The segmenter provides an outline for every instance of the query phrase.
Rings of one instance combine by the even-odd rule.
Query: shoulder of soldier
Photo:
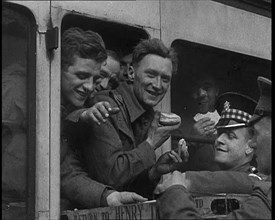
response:
[[[253,178],[257,178],[255,179],[262,181],[262,180],[264,181],[268,179],[269,178],[271,178],[271,176],[268,176],[259,172],[258,171],[256,167],[252,166],[250,166],[249,171],[249,172],[248,176]]]

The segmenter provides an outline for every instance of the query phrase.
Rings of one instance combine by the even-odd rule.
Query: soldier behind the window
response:
[[[109,206],[120,205],[126,203],[138,201],[145,201],[146,199],[134,193],[126,192],[118,192],[102,183],[92,180],[88,175],[83,164],[83,162],[79,156],[77,146],[74,139],[78,131],[71,128],[75,127],[73,123],[92,115],[92,119],[96,122],[100,123],[100,118],[104,119],[110,107],[109,103],[96,103],[93,107],[78,111],[77,110],[84,107],[84,103],[90,96],[96,85],[100,84],[105,77],[101,72],[101,67],[106,64],[107,56],[104,43],[100,35],[91,31],[84,31],[79,28],[70,28],[63,33],[62,38],[61,81],[61,144],[60,148],[61,154],[61,209],[76,208],[92,208],[102,206]],[[93,113],[96,109],[96,115]]]

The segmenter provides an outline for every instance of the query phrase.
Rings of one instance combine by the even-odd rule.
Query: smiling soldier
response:
[[[251,145],[254,133],[253,132],[253,128],[247,126],[247,122],[251,117],[256,106],[257,102],[251,98],[242,94],[233,92],[228,92],[219,96],[217,102],[216,106],[219,113],[221,117],[216,126],[217,130],[218,136],[215,142],[215,160],[219,165],[222,170],[231,170],[244,172],[248,172],[254,169],[251,164],[253,158],[254,152],[253,148],[251,148]]]
[[[78,131],[76,128],[76,121],[85,119],[86,112],[89,111],[89,115],[95,123],[102,118],[108,110],[109,103],[105,105],[101,103],[97,103],[93,106],[89,108],[84,108],[84,116],[79,116],[86,101],[94,91],[95,87],[101,83],[106,78],[101,73],[102,65],[106,66],[107,55],[105,49],[105,45],[100,35],[90,30],[86,31],[74,27],[66,30],[62,36],[62,55],[61,64],[62,68],[61,75],[61,144],[60,148],[61,154],[61,165],[60,169],[61,177],[61,210],[65,209],[84,208],[92,208],[102,206],[111,206],[120,205],[137,201],[145,201],[146,199],[134,193],[128,192],[118,192],[111,188],[90,178],[86,172],[82,159],[76,146],[75,138]],[[96,113],[92,113],[98,109]],[[97,121],[94,119],[99,117]]]
[[[107,121],[99,126],[92,123],[88,125],[87,122],[84,126],[90,126],[83,129],[86,133],[82,135],[83,140],[81,141],[83,152],[90,176],[96,180],[112,186],[118,190],[128,190],[137,192],[142,195],[151,198],[154,186],[151,182],[157,181],[155,173],[156,169],[151,169],[156,162],[156,158],[154,150],[158,148],[168,139],[171,131],[178,128],[180,124],[169,126],[159,126],[160,112],[155,112],[153,108],[163,99],[170,85],[172,74],[175,70],[176,64],[176,57],[172,50],[167,49],[160,40],[154,39],[141,41],[135,48],[133,54],[133,66],[129,68],[130,73],[134,78],[133,84],[128,84],[122,81],[117,89],[109,91],[102,91],[96,94],[94,98],[94,102],[103,101],[108,101],[114,107],[120,107],[120,112],[115,115],[111,115]],[[169,172],[169,169],[164,172]]]

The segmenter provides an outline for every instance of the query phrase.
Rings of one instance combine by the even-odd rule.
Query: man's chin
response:
[[[161,101],[150,100],[146,102],[145,101],[145,105],[148,107],[154,107]]]
[[[206,114],[208,111],[208,109],[204,108],[199,108],[199,112],[202,114]]]
[[[84,105],[85,101],[75,100],[72,102],[74,107],[77,108],[82,108]]]

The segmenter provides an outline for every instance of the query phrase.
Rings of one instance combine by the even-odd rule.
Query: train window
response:
[[[85,30],[91,30],[100,34],[104,41],[107,49],[113,50],[122,56],[129,55],[132,51],[134,46],[142,39],[148,39],[149,37],[147,32],[141,28],[114,22],[103,20],[105,21],[99,19],[89,18],[83,16],[68,14],[63,18],[62,25],[62,32],[70,27],[79,27]]]
[[[214,78],[219,89],[219,94],[229,91],[239,92],[247,95],[257,100],[259,97],[259,93],[257,85],[257,76],[261,75],[268,78],[271,78],[271,61],[255,57],[234,52],[200,44],[183,40],[175,40],[172,44],[178,55],[178,70],[177,75],[174,76],[171,83],[171,110],[182,117],[182,125],[175,135],[185,136],[187,139],[190,134],[190,128],[194,121],[193,117],[198,113],[198,107],[195,103],[192,94],[193,87],[199,78],[206,76]]]
[[[35,166],[35,116],[35,86],[35,37],[34,20],[31,13],[27,9],[16,6],[10,3],[4,3],[2,6],[2,219],[29,219],[34,218]]]
[[[271,18],[271,0],[237,0],[233,1],[223,0],[212,0],[215,1],[220,2],[220,3],[234,7],[244,10],[248,11],[264,16]]]
[[[78,15],[72,14],[68,14],[63,17],[61,28],[61,32],[62,34],[67,30],[72,27],[78,27],[84,30],[90,30],[95,32],[99,34],[102,38],[104,42],[107,49],[116,52],[118,56],[123,57],[125,62],[130,62],[128,59],[132,57],[128,55],[131,54],[134,47],[138,44],[141,39],[148,39],[149,37],[146,31],[141,28],[133,26],[126,25],[109,21],[86,17]],[[71,208],[64,204],[63,206],[63,201],[61,198],[61,210],[67,209]],[[118,73],[120,68],[118,64]],[[96,91],[96,87],[94,91]]]

